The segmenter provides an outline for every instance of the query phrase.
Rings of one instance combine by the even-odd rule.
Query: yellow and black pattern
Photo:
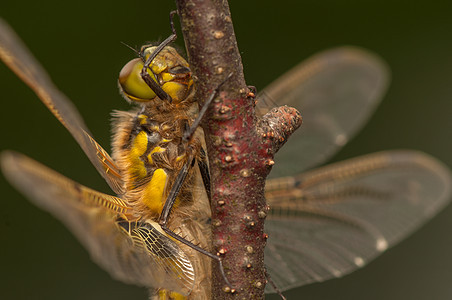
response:
[[[126,115],[122,113],[117,113],[118,119],[123,121],[126,117],[130,125],[124,126],[120,120],[115,127],[115,131],[113,147],[113,157],[117,158],[116,162],[123,171],[126,190],[124,197],[140,207],[154,217],[159,216],[165,202],[171,186],[182,167],[189,158],[197,158],[201,156],[201,143],[197,137],[191,140],[188,145],[182,145],[182,136],[192,119],[191,107],[196,104],[190,102],[171,105],[167,104],[161,105],[161,100],[149,101],[140,111],[137,111],[135,115]],[[193,202],[192,191],[193,176],[189,175],[173,207],[178,207],[181,203],[185,205]]]

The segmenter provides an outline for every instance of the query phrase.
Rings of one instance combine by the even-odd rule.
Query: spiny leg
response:
[[[168,196],[166,200],[159,219],[159,224],[164,231],[170,236],[182,243],[203,254],[217,261],[219,265],[220,272],[225,282],[232,291],[233,289],[226,276],[222,262],[222,259],[217,255],[211,253],[194,244],[178,235],[168,228],[167,225],[170,213],[186,177],[195,163],[195,158],[189,158],[183,166],[175,180]],[[207,164],[203,162],[203,166],[200,170],[204,169],[205,174],[200,174],[203,178],[205,188],[210,200],[210,177]],[[193,122],[199,124],[206,110],[205,107],[207,107],[218,92],[219,86],[212,94],[208,101],[205,102],[203,108],[200,110],[204,111],[202,115]],[[185,131],[184,137],[188,137],[189,141],[193,136],[192,128],[197,128],[192,126]]]
[[[196,130],[199,126],[207,110],[211,103],[219,93],[219,89],[223,86],[225,82],[231,78],[232,74],[231,72],[216,88],[211,94],[209,97],[204,103],[197,117],[193,123],[188,130],[186,130],[183,136],[183,140],[184,142],[188,142],[193,136]]]
[[[167,227],[167,224],[171,210],[176,200],[176,198],[182,186],[184,181],[190,170],[194,165],[196,159],[190,158],[184,165],[178,175],[172,187],[164,205],[162,212],[159,218],[159,224],[166,233],[173,238],[197,251],[217,261],[219,265],[220,271],[225,282],[232,291],[232,287],[227,278],[223,268],[222,259],[218,256],[209,252],[185,239],[177,234]]]
[[[152,62],[157,55],[168,45],[173,42],[177,38],[177,34],[174,25],[173,18],[177,11],[172,11],[170,14],[170,22],[172,34],[161,43],[159,45],[157,48],[146,60],[140,74],[142,78],[146,83],[155,93],[161,100],[168,100],[171,104],[172,100],[170,95],[163,90],[157,82],[153,80],[147,71],[149,69],[152,73],[152,71],[149,67]],[[146,45],[142,47],[147,47]]]
[[[195,160],[194,158],[189,158],[180,171],[172,187],[162,210],[159,220],[159,224],[166,233],[175,239],[197,251],[217,261],[218,262],[220,271],[225,282],[232,291],[233,289],[225,274],[221,258],[217,255],[211,253],[192,243],[176,234],[167,227],[167,224],[171,210],[176,200],[178,194],[190,169],[194,166]],[[217,95],[221,86],[233,75],[230,74],[214,91],[206,102],[205,102],[193,124],[188,129],[187,127],[183,137],[183,143],[187,144],[191,139],[205,114],[209,105]],[[210,201],[211,200],[210,193],[210,177],[207,163],[205,161],[199,161],[201,173],[206,191]],[[205,158],[205,152],[201,150],[204,155]]]
[[[204,149],[202,147],[200,150],[200,158],[198,161],[198,165],[205,189],[208,197],[209,203],[211,203],[211,188],[210,177],[209,168],[207,162],[207,157]]]

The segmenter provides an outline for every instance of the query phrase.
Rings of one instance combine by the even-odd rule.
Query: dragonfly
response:
[[[386,151],[367,155],[311,170],[315,166],[327,160],[346,144],[368,119],[382,98],[388,84],[389,73],[385,63],[375,55],[359,48],[341,47],[319,53],[288,72],[262,91],[257,98],[265,98],[301,109],[304,126],[293,136],[280,153],[272,172],[280,177],[269,179],[266,184],[266,197],[270,208],[265,227],[269,237],[265,251],[265,263],[275,285],[284,290],[345,275],[361,267],[417,229],[448,204],[450,197],[450,172],[443,164],[427,154],[409,150]],[[193,298],[209,297],[209,258],[167,235],[156,221],[159,209],[149,212],[149,206],[138,200],[140,193],[132,193],[144,183],[125,178],[139,178],[148,170],[142,168],[143,148],[146,158],[158,159],[161,153],[157,147],[144,147],[139,134],[149,139],[150,133],[131,129],[156,127],[141,105],[129,112],[116,112],[116,134],[112,144],[113,152],[111,156],[95,141],[72,103],[54,85],[44,70],[5,22],[0,25],[0,58],[24,81],[31,87],[42,101],[73,136],[117,196],[107,195],[83,186],[19,153],[6,152],[1,155],[2,170],[9,181],[40,207],[50,212],[67,226],[87,249],[93,260],[118,280],[147,287],[160,299],[175,297],[169,290]],[[209,250],[209,201],[201,170],[202,164],[192,168],[181,197],[191,204],[185,207],[180,204],[173,209],[171,220],[179,222],[174,231],[205,249]],[[172,73],[187,74],[190,66],[169,47],[182,67]],[[166,253],[157,252],[150,241],[153,237]],[[125,144],[137,152],[127,155],[122,148]],[[121,88],[128,101],[134,92]],[[151,191],[153,196],[162,199],[163,191]],[[158,66],[161,58],[156,57],[150,68]],[[258,109],[264,113],[267,108],[258,101]],[[180,96],[181,102],[191,97],[185,94]],[[191,122],[196,110],[185,118]],[[199,162],[206,160],[199,149]],[[165,68],[161,75],[169,76]],[[154,186],[161,187],[160,180]],[[266,292],[274,292],[268,286]]]

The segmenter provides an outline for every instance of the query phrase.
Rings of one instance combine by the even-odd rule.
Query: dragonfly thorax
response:
[[[159,216],[172,184],[187,159],[198,156],[202,145],[196,137],[187,144],[182,143],[182,136],[190,121],[190,117],[182,113],[177,116],[169,112],[163,113],[151,113],[151,109],[134,113],[118,112],[113,145],[113,155],[117,160],[124,176],[127,193],[124,197],[128,198],[129,193],[131,201],[140,206],[152,216]],[[192,202],[192,193],[183,187],[176,205],[184,205]],[[192,180],[190,174],[186,180],[188,187]]]

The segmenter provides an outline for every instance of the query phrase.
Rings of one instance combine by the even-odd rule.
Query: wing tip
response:
[[[373,51],[366,48],[353,45],[343,45],[335,48],[329,49],[325,51],[337,56],[338,57],[351,59],[359,61],[373,68],[375,72],[379,73],[380,85],[380,90],[383,96],[388,87],[391,80],[391,69],[388,63],[380,55]]]
[[[0,153],[0,166],[3,174],[9,179],[10,175],[13,174],[18,171],[20,160],[25,156],[17,152],[10,150],[5,150],[1,152]]]
[[[411,161],[429,170],[436,175],[439,179],[443,181],[446,193],[450,195],[451,193],[452,174],[450,168],[445,164],[441,161],[435,157],[429,154],[419,150],[407,149],[400,149],[398,150],[387,151],[390,153],[394,160],[402,160]]]

